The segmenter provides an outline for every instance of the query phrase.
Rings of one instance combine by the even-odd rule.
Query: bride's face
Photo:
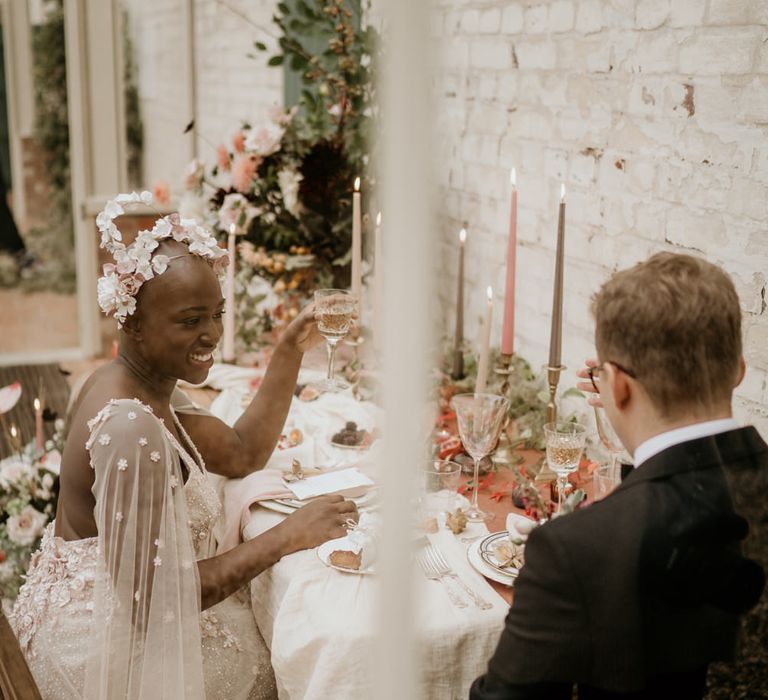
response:
[[[171,261],[167,271],[146,283],[138,296],[136,316],[140,354],[151,370],[159,375],[181,379],[196,384],[204,381],[213,362],[213,353],[222,334],[224,302],[218,278],[206,261],[196,255],[186,255]]]

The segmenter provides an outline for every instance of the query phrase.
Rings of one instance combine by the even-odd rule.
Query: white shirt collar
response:
[[[740,426],[734,418],[725,418],[697,423],[668,431],[654,436],[644,442],[636,448],[634,455],[634,463],[636,468],[655,455],[675,445],[697,439],[714,435],[731,430],[738,429]]]

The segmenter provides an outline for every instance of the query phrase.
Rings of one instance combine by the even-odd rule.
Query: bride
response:
[[[121,327],[117,359],[96,371],[83,387],[73,408],[61,470],[57,519],[49,525],[9,618],[44,699],[161,698],[269,698],[277,695],[268,652],[255,624],[243,586],[286,554],[344,535],[346,520],[357,517],[355,505],[339,497],[327,497],[311,503],[260,536],[216,557],[212,530],[223,509],[206,472],[237,478],[263,467],[274,448],[287,415],[303,353],[321,340],[310,307],[294,320],[278,343],[258,394],[232,429],[203,411],[177,409],[176,380],[198,384],[206,379],[222,329],[223,301],[217,274],[226,263],[226,254],[206,230],[175,215],[163,218],[126,247],[113,219],[125,212],[122,205],[150,201],[149,193],[131,194],[111,200],[97,219],[104,246],[115,258],[99,281],[99,304]]]

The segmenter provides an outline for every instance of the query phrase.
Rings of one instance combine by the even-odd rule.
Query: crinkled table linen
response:
[[[284,700],[371,697],[374,693],[371,666],[375,661],[376,618],[379,613],[376,576],[340,572],[322,564],[315,550],[298,552],[286,557],[251,582],[252,606],[260,630],[270,650],[280,698]],[[417,595],[415,622],[419,637],[419,647],[423,655],[422,697],[437,700],[468,697],[469,687],[475,678],[485,672],[502,630],[508,605],[468,564],[465,546],[447,530],[429,536],[463,580],[494,607],[483,612],[468,601],[468,608],[460,609],[452,605],[441,582],[427,580],[419,570],[414,573]],[[283,516],[254,505],[252,517],[244,532],[245,539],[251,539],[278,523]]]
[[[375,663],[374,648],[378,607],[376,576],[343,573],[322,564],[314,549],[286,556],[250,583],[254,614],[271,654],[281,700],[366,698],[373,694],[371,664]],[[484,612],[470,603],[463,609],[453,607],[441,582],[427,580],[418,569],[413,575],[418,597],[415,617],[423,659],[423,697],[438,700],[467,697],[470,684],[484,671],[501,634],[508,605],[467,562],[465,545],[447,530],[429,536],[463,580],[494,606]],[[372,429],[376,424],[376,406],[354,400],[348,391],[336,394],[324,394],[311,403],[293,399],[284,433],[297,426],[304,433],[304,443],[297,447],[275,452],[266,468],[288,470],[292,459],[298,456],[304,467],[331,468],[358,466],[370,473],[376,448],[363,452],[332,447],[327,438],[352,419],[362,428]],[[240,386],[233,382],[212,404],[210,411],[232,425],[243,411],[242,398],[248,391],[246,379]],[[253,504],[240,521],[244,539],[250,539],[279,523],[285,516]],[[225,509],[241,509],[245,490],[238,487],[238,480],[229,480],[225,488]],[[251,496],[263,488],[264,494],[275,484],[270,474],[250,489]],[[304,372],[300,381],[312,381]]]

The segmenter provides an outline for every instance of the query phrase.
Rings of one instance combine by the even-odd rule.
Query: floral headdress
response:
[[[121,328],[128,315],[134,314],[136,307],[136,296],[143,283],[166,271],[170,260],[183,256],[151,255],[162,240],[171,239],[188,245],[189,254],[197,255],[209,261],[216,273],[220,274],[229,262],[227,252],[219,246],[214,236],[192,219],[181,219],[177,213],[158,219],[151,230],[140,231],[134,242],[127,246],[122,241],[122,235],[112,220],[125,213],[124,205],[139,204],[151,205],[153,198],[149,191],[121,194],[108,202],[95,220],[101,235],[100,247],[106,249],[116,262],[103,265],[103,275],[98,281],[98,300],[100,307],[105,314],[114,316]]]

